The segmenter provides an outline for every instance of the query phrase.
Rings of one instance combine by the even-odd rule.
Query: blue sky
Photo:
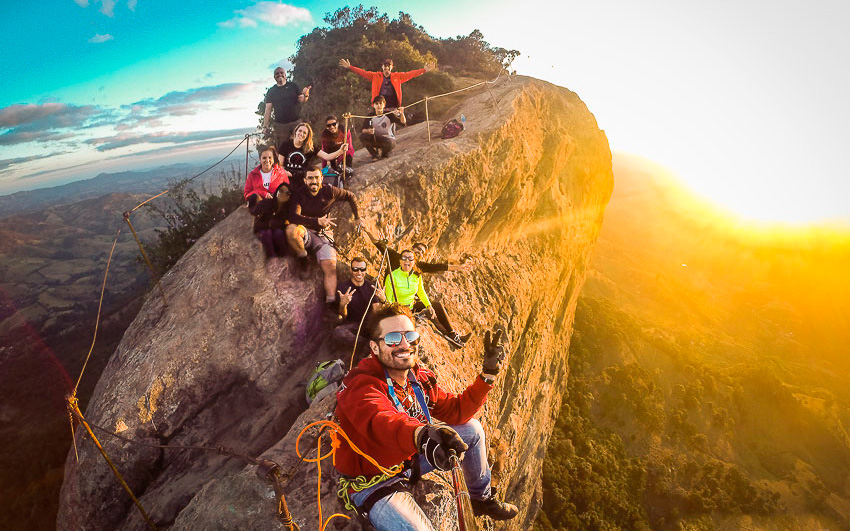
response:
[[[522,51],[514,66],[519,71],[575,90],[595,115],[614,149],[642,155],[672,169],[695,191],[743,215],[758,219],[796,221],[835,219],[850,222],[850,104],[846,95],[850,92],[850,4],[846,0],[788,1],[732,1],[616,0],[545,2],[472,1],[460,3],[437,0],[425,3],[374,2],[393,18],[402,9],[437,38],[465,34],[478,27],[492,44]],[[344,5],[332,2],[104,0],[49,0],[38,9],[23,3],[3,3],[0,66],[7,77],[0,88],[0,194],[51,185],[100,173],[223,156],[257,122],[253,111],[272,81],[271,69],[293,53],[296,39],[321,23],[324,14]]]

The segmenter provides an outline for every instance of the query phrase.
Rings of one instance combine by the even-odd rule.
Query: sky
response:
[[[797,223],[829,221],[850,224],[850,37],[850,4],[847,0],[769,1],[610,0],[542,2],[433,0],[427,3],[371,2],[393,18],[403,9],[436,38],[465,35],[478,28],[492,45],[521,51],[513,66],[518,73],[544,79],[576,91],[595,116],[613,150],[640,155],[669,168],[695,192],[748,219]],[[345,5],[326,1],[309,2],[186,0],[46,0],[40,10],[21,2],[4,2],[0,12],[0,70],[6,75],[0,90],[0,195],[92,177],[100,173],[220,158],[257,124],[256,107],[271,84],[274,65],[287,65],[299,36],[322,24],[323,15]]]

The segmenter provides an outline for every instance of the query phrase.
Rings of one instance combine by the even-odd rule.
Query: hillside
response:
[[[428,142],[424,123],[405,128],[390,159],[365,165],[366,152],[356,153],[357,177],[352,184],[369,224],[379,228],[415,223],[416,229],[409,237],[430,241],[438,253],[454,259],[467,254],[474,264],[474,272],[434,277],[428,289],[442,298],[461,328],[477,332],[466,348],[453,352],[428,326],[422,327],[427,360],[447,389],[460,390],[480,370],[481,332],[498,319],[509,328],[510,362],[480,415],[500,465],[498,488],[521,507],[521,515],[504,529],[526,529],[539,508],[540,460],[560,402],[574,308],[612,184],[609,148],[592,115],[573,92],[534,80],[514,76],[463,100],[451,113],[467,115],[467,130],[454,140]],[[166,308],[158,297],[149,297],[106,367],[85,413],[92,422],[117,429],[134,440],[181,445],[222,445],[274,459],[284,465],[289,508],[302,528],[315,519],[315,466],[299,462],[292,446],[300,426],[327,413],[333,405],[325,400],[305,409],[303,381],[317,360],[351,355],[331,348],[322,320],[318,273],[307,283],[292,277],[289,262],[271,276],[263,265],[260,250],[248,232],[251,220],[241,208],[200,239],[162,280],[169,302]],[[160,528],[278,529],[269,485],[256,476],[255,467],[214,454],[153,449],[105,438],[104,445]],[[57,525],[62,529],[137,529],[143,522],[86,436],[77,431],[79,461],[69,453]],[[437,517],[453,509],[444,478],[431,477],[426,482],[433,491],[424,509],[446,529],[454,528],[453,520]],[[340,224],[338,242],[378,258],[364,239],[349,241],[350,221]],[[340,510],[326,466],[323,500],[325,515]],[[543,142],[524,142],[523,131],[537,130]],[[315,434],[310,435],[302,448],[315,448]],[[541,280],[554,289],[538,290]],[[338,216],[349,221],[346,207]]]
[[[7,510],[0,514],[0,527],[9,528],[26,519],[28,529],[53,529],[64,458],[71,440],[63,397],[69,392],[90,346],[107,257],[117,229],[123,229],[113,256],[103,307],[103,317],[89,370],[91,374],[98,374],[141,305],[142,297],[150,285],[151,275],[137,260],[138,248],[121,216],[123,212],[177,179],[187,176],[183,171],[204,169],[179,164],[147,172],[124,172],[34,192],[20,193],[0,198],[0,240],[0,455],[0,497],[7,502]],[[155,229],[166,225],[165,219],[143,208],[134,215],[134,228],[147,243],[155,239]],[[210,191],[220,188],[221,173],[211,173],[194,184]],[[95,384],[94,379],[82,380],[79,394],[84,404]],[[2,204],[18,210],[12,215]]]
[[[571,379],[544,471],[545,515],[536,523],[540,529],[608,528],[655,529],[802,529],[841,528],[850,517],[850,394],[846,386],[850,371],[846,345],[850,344],[850,235],[829,229],[794,229],[748,225],[697,200],[658,167],[636,157],[615,157],[616,184],[578,307],[570,359]]]

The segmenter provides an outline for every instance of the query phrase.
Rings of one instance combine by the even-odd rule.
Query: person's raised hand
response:
[[[484,343],[483,374],[495,376],[499,373],[502,363],[505,358],[505,347],[501,340],[505,334],[505,332],[501,325],[496,325],[493,330],[492,335],[490,330],[485,332]]]
[[[348,69],[351,65],[350,61],[346,59],[340,59],[338,64],[341,67]]]
[[[432,62],[431,62],[424,64],[424,68],[426,72],[429,72],[435,69],[436,69],[436,63]]]
[[[326,215],[317,219],[318,224],[322,228],[333,227],[337,224],[333,221],[337,218],[330,217],[327,213]]]
[[[340,307],[347,307],[350,303],[353,297],[354,292],[352,287],[349,287],[345,294],[338,290],[338,293],[340,301]]]

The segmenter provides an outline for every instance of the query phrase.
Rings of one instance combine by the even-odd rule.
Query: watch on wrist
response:
[[[493,385],[495,381],[496,377],[492,375],[481,373],[481,377],[483,381],[489,385]]]

